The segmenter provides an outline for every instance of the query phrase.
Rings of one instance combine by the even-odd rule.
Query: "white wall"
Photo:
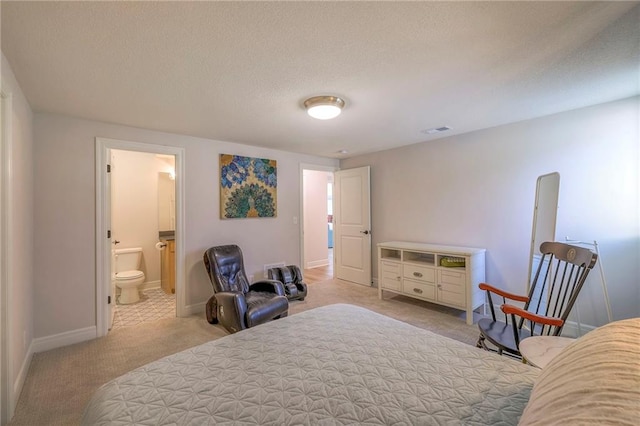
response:
[[[243,249],[247,273],[262,277],[264,264],[283,261],[300,265],[300,228],[292,219],[300,216],[300,191],[299,172],[301,163],[337,166],[337,160],[328,159],[205,139],[145,130],[37,112],[34,119],[35,127],[36,190],[35,247],[35,304],[31,314],[35,316],[35,337],[42,337],[95,326],[95,138],[100,137],[185,148],[185,207],[186,305],[205,303],[213,292],[202,261],[203,251],[214,245],[236,243]],[[278,167],[278,209],[277,218],[221,220],[219,205],[219,157],[221,153],[275,159]],[[73,270],[72,276],[51,272]]]
[[[328,175],[329,173],[325,171],[309,170],[303,170],[304,192],[303,196],[304,212],[304,268],[310,268],[314,267],[325,266],[329,264],[328,251],[327,195]]]
[[[141,269],[145,274],[145,283],[142,287],[160,287],[160,252],[155,249],[155,245],[159,240],[158,185],[158,173],[174,170],[169,164],[154,154],[131,151],[112,150],[112,169],[111,176],[112,198],[112,215],[111,219],[112,231],[112,240],[120,241],[116,248],[120,249],[124,248],[139,247],[143,248],[143,255]]]
[[[640,317],[640,282],[639,155],[639,96],[628,99],[527,121],[344,160],[340,162],[343,169],[371,165],[373,244],[389,240],[418,241],[487,248],[487,281],[515,292],[522,293],[526,285],[536,179],[540,175],[555,171],[561,174],[557,235],[559,241],[566,236],[584,241],[598,240],[608,284],[614,318]],[[579,301],[581,322],[598,326],[607,321],[598,271],[591,275]],[[377,262],[375,250],[372,261]]]
[[[9,384],[15,397],[11,402],[12,406],[7,408],[12,412],[26,374],[30,358],[30,345],[34,336],[34,307],[33,303],[34,285],[33,269],[36,261],[33,256],[34,242],[33,222],[34,218],[34,208],[33,147],[34,143],[33,124],[33,114],[5,57],[2,55],[1,74],[2,92],[10,98],[11,107],[9,120],[10,132],[8,142],[8,161],[10,172],[6,184],[7,193],[8,238],[7,263],[8,275],[8,293],[9,315],[7,319],[7,339],[10,362],[8,376]]]

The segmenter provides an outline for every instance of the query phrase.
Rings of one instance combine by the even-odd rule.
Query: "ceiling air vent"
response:
[[[443,127],[434,128],[423,130],[422,129],[422,133],[429,134],[434,134],[450,130],[451,128],[447,126],[441,126]]]

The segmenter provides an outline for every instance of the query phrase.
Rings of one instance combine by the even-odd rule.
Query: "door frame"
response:
[[[333,173],[339,170],[339,167],[333,166],[326,166],[314,164],[301,163],[299,169],[299,186],[300,190],[299,199],[299,218],[298,222],[299,226],[300,242],[300,264],[301,268],[305,268],[303,264],[305,258],[304,253],[304,184],[304,170],[324,171],[325,172]],[[335,263],[335,257],[331,260]],[[334,240],[334,246],[335,244],[335,238]],[[335,248],[333,252],[335,254]]]
[[[0,101],[2,105],[2,119],[0,125],[0,424],[8,423],[13,416],[16,403],[16,396],[13,382],[13,359],[9,344],[11,340],[12,296],[9,281],[11,264],[11,250],[13,235],[11,228],[12,197],[11,192],[13,178],[12,173],[11,154],[12,146],[11,133],[12,107],[12,96],[2,88],[2,81],[0,81]]]
[[[184,148],[173,146],[160,145],[96,137],[96,155],[95,162],[96,178],[96,333],[98,338],[104,336],[108,333],[109,321],[109,310],[107,300],[110,292],[111,270],[111,239],[106,237],[110,227],[105,212],[111,208],[106,192],[107,184],[107,165],[110,161],[109,153],[112,149],[171,155],[175,155],[175,169],[176,227],[175,232],[176,254],[176,317],[182,317],[187,315],[186,303],[185,232],[184,214],[185,174],[184,160],[185,154]]]

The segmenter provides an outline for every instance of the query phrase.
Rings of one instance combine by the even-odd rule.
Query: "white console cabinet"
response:
[[[466,324],[473,324],[473,310],[484,304],[484,293],[477,286],[485,280],[485,249],[395,241],[378,243],[378,284],[379,298],[382,299],[384,291],[403,295],[467,311],[466,312]]]

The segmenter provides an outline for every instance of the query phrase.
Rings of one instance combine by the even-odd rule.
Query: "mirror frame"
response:
[[[556,172],[538,176],[536,187],[531,240],[527,289],[528,292],[533,272],[534,256],[539,253],[539,248],[541,243],[547,241],[555,241],[560,181],[560,174]]]

